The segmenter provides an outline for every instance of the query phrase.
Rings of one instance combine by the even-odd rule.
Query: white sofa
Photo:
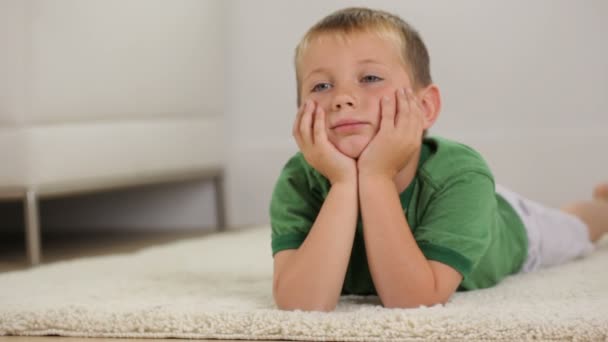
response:
[[[218,32],[221,4],[217,1],[180,0],[176,1],[149,0],[107,1],[73,0],[5,0],[0,3],[0,130],[0,199],[24,201],[28,258],[33,265],[41,260],[40,227],[37,202],[41,198],[153,183],[206,177],[215,181],[218,227],[225,227],[223,198],[222,89],[222,47]]]

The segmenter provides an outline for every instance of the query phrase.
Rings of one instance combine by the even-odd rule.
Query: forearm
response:
[[[356,227],[358,204],[356,180],[349,183],[340,183],[332,186],[314,223],[307,237],[303,243],[290,257],[278,276],[274,289],[275,300],[279,308],[284,309],[316,310],[323,311],[333,310],[339,299],[346,271],[350,257]]]
[[[414,238],[401,206],[398,192],[393,181],[384,177],[369,177],[359,179],[359,192],[367,257],[371,275],[378,293],[384,305],[388,307],[415,307],[421,305],[429,305],[437,302],[437,293],[433,271],[429,263],[419,248]]]

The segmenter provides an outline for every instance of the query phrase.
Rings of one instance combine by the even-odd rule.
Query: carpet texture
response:
[[[608,340],[608,241],[604,241],[591,256],[565,265],[530,274],[513,276],[491,289],[455,294],[447,304],[413,309],[386,309],[380,306],[377,297],[344,296],[335,312],[286,312],[275,309],[271,295],[272,268],[269,227],[256,227],[244,231],[230,232],[150,248],[131,254],[92,258],[47,265],[30,270],[0,274],[0,335],[50,335],[104,337],[193,338],[340,341],[479,340],[527,340],[531,339]]]

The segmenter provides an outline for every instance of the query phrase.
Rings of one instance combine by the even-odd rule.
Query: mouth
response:
[[[343,120],[339,121],[330,128],[333,129],[350,128],[357,127],[367,125],[368,123],[362,121],[352,120]]]

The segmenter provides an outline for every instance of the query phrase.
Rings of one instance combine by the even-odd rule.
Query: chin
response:
[[[345,155],[356,160],[357,159],[358,159],[361,154],[363,150],[361,149],[354,149],[350,148],[352,149],[339,149],[341,153],[342,152]]]
[[[371,139],[367,137],[357,136],[352,136],[350,137],[346,137],[341,139],[336,143],[334,144],[338,150],[347,156],[354,159],[358,159],[361,154],[365,149],[369,143]]]

